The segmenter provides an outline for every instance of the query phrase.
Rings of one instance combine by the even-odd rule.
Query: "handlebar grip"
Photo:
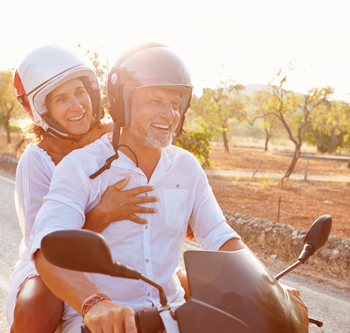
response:
[[[161,332],[165,329],[157,308],[156,308],[147,312],[139,311],[135,313],[135,320],[137,328],[137,331],[141,333],[146,332]],[[91,333],[89,329],[84,324],[81,328],[81,333]]]
[[[165,329],[163,322],[160,316],[157,308],[155,308],[144,313],[142,310],[135,313],[135,319],[137,330],[138,333],[155,332],[163,332]]]
[[[91,331],[85,326],[87,325],[83,325],[81,328],[81,333],[91,333]]]

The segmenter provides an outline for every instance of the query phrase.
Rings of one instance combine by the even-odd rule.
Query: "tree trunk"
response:
[[[265,130],[266,134],[265,145],[265,151],[268,151],[268,144],[271,137],[268,132],[269,131]]]
[[[322,153],[321,149],[319,145],[319,141],[317,137],[316,135],[315,140],[317,151],[318,153]]]
[[[9,119],[6,119],[5,123],[5,127],[7,135],[7,143],[10,144],[11,142],[10,130],[10,126]]]
[[[9,144],[11,143],[10,128],[10,119],[13,108],[13,106],[9,108],[7,107],[6,106],[7,111],[7,115],[5,123],[5,126],[7,134],[7,143]]]
[[[282,177],[281,182],[281,186],[282,188],[284,184],[287,179],[289,179],[290,176],[293,172],[297,162],[301,154],[300,148],[301,150],[301,144],[297,144],[299,145],[296,145],[294,153],[291,164],[290,165],[287,171],[283,177]]]
[[[331,135],[332,141],[330,148],[329,146],[328,154],[332,154],[334,150],[337,146],[339,143],[339,141],[335,135],[334,131],[331,131]]]
[[[225,131],[221,132],[223,133],[223,138],[225,150],[225,152],[229,152],[229,149],[227,137],[227,132]]]

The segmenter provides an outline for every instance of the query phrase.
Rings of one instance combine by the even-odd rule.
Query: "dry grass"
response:
[[[348,292],[350,291],[350,271],[338,266],[336,263],[327,263],[321,260],[315,255],[304,264],[298,267],[292,272],[294,273],[316,281],[330,285],[336,288],[344,290]],[[249,244],[249,248],[253,251],[266,266],[274,268],[281,271],[294,264],[295,260],[288,259],[279,256],[275,259],[270,258],[272,253],[260,248],[256,248],[253,244]]]

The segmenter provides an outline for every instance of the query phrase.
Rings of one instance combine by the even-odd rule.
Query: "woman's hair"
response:
[[[37,143],[44,139],[47,135],[46,131],[41,127],[37,125],[32,121],[25,121],[18,123],[22,130],[22,135],[24,139],[32,143]],[[92,89],[91,84],[88,78],[83,76],[84,77],[78,77],[82,82],[85,88],[91,99],[93,111],[98,106],[93,104],[97,103],[92,97]],[[50,108],[50,104],[52,95],[51,91],[45,98],[45,103],[47,110],[45,117],[53,118],[51,114]],[[101,119],[97,125],[98,128],[101,128],[103,124],[109,117],[105,117]],[[94,116],[91,121],[94,122]]]

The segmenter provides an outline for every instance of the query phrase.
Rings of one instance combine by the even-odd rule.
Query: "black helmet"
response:
[[[110,114],[115,124],[113,135],[113,146],[116,154],[108,159],[103,167],[91,176],[92,180],[104,171],[109,168],[113,160],[118,158],[118,146],[121,127],[126,127],[130,125],[130,104],[133,90],[144,87],[163,87],[177,90],[181,93],[180,116],[179,122],[175,130],[176,136],[181,136],[183,124],[186,112],[190,106],[193,87],[188,68],[180,57],[170,48],[164,45],[156,43],[146,43],[134,47],[122,53],[111,68],[108,74],[107,85],[107,90],[110,103]]]
[[[154,86],[171,88],[181,92],[182,98],[180,109],[180,119],[175,132],[177,136],[181,136],[184,119],[185,114],[190,105],[193,87],[190,76],[189,70],[183,61],[171,48],[161,44],[153,43],[149,43],[136,46],[122,53],[109,71],[107,85],[108,96],[111,104],[110,112],[111,116],[117,127],[127,127],[130,123],[130,102],[133,90],[143,87],[149,87]]]

